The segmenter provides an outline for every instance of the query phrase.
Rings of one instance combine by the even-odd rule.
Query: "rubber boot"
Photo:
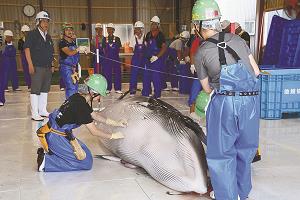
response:
[[[31,108],[32,120],[37,121],[42,121],[45,119],[41,117],[38,112],[39,98],[39,96],[35,94],[30,94],[31,106]]]
[[[38,107],[39,113],[39,115],[43,117],[47,117],[47,118],[49,117],[49,113],[47,111],[47,101],[48,93],[40,93],[39,98]]]

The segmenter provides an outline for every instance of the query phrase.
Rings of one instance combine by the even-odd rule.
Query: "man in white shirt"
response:
[[[139,74],[143,74],[143,69],[140,68],[145,68],[145,59],[144,55],[145,51],[145,43],[144,26],[143,22],[139,21],[137,21],[134,25],[134,34],[131,38],[129,45],[133,50],[134,54],[131,61],[131,68],[130,87],[130,95],[132,96],[136,93],[138,76]]]

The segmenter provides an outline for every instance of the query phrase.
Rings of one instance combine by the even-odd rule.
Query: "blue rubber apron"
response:
[[[135,37],[136,42],[134,50],[134,54],[131,61],[131,66],[130,83],[130,94],[135,94],[136,92],[137,86],[138,76],[140,73],[143,77],[144,70],[140,68],[134,67],[135,66],[141,67],[144,68],[145,66],[145,55],[144,57],[145,50],[146,46],[145,48],[144,39],[142,43],[143,44],[139,44],[137,38]]]
[[[18,89],[19,85],[19,83],[17,73],[16,51],[16,48],[12,45],[5,45],[4,51],[2,53],[2,66],[4,70],[3,71],[4,75],[3,76],[4,89],[8,89],[8,81],[11,80],[13,90],[14,90]]]
[[[60,65],[60,74],[62,78],[65,85],[65,91],[66,99],[67,99],[74,94],[78,92],[78,82],[74,83],[72,79],[73,72],[74,68],[76,69],[80,59],[80,56],[78,52],[77,54],[70,56],[69,56],[65,59],[60,59],[59,63]],[[67,47],[71,50],[74,50],[78,47],[75,45]]]
[[[251,163],[258,147],[259,133],[259,102],[258,89],[259,91],[258,79],[248,71],[248,69],[233,49],[232,49],[224,43],[224,33],[220,33],[219,41],[210,38],[207,40],[216,44],[219,48],[219,55],[222,68],[220,78],[220,89],[215,91],[206,113],[207,129],[207,160],[212,184],[215,194],[216,200],[237,200],[239,195],[241,200],[245,200],[248,196],[252,187],[251,180]],[[225,49],[237,60],[237,64],[227,65],[224,50]],[[225,46],[220,48],[223,43]]]
[[[58,109],[53,111],[49,117],[49,124],[51,124],[51,128],[56,131],[52,132],[46,134],[46,139],[48,144],[49,152],[45,154],[45,165],[44,172],[62,172],[71,171],[84,170],[88,170],[92,168],[93,160],[92,155],[90,151],[84,143],[77,139],[82,148],[86,154],[86,158],[83,160],[78,160],[75,156],[71,145],[69,140],[64,136],[60,135],[55,132],[61,132],[65,133],[68,131],[73,131],[71,130],[80,127],[75,124],[67,124],[62,127],[59,127],[55,119],[59,113]]]
[[[146,68],[148,69],[155,70],[155,71],[144,70],[143,81],[143,86],[142,95],[148,97],[151,91],[151,82],[153,82],[154,90],[154,98],[159,98],[161,97],[161,93],[162,87],[161,89],[162,81],[162,75],[163,74],[159,73],[163,71],[163,57],[159,57],[156,61],[152,63],[148,59],[146,62]],[[161,49],[157,47],[157,38],[151,38],[147,44],[146,49],[146,57],[150,59],[152,56],[156,56],[160,51]]]
[[[107,90],[110,91],[112,90],[112,85],[113,73],[114,75],[114,87],[115,91],[120,90],[121,90],[121,67],[119,55],[120,48],[116,41],[116,37],[114,35],[111,43],[108,38],[108,37],[105,38],[106,42],[104,50],[104,54],[107,59],[104,58],[103,63],[103,74],[107,81],[108,87],[107,85]]]

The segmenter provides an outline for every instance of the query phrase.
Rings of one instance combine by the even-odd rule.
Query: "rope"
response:
[[[187,76],[180,75],[176,74],[169,73],[156,70],[144,68],[142,67],[130,64],[124,63],[123,62],[108,58],[99,54],[99,56],[105,59],[121,64],[133,67],[147,71],[155,72],[163,74],[175,76],[183,78],[193,79],[194,80],[198,80],[198,78]],[[97,54],[93,52],[89,52],[92,53],[94,55],[95,55]],[[146,63],[145,66],[146,68]]]

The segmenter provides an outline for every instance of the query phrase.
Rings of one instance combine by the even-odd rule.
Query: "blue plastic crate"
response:
[[[260,98],[261,102],[260,114],[262,119],[281,119],[283,113],[291,113],[300,112],[300,69],[278,69],[274,68],[273,70],[265,70],[269,75],[264,74],[260,76],[261,82],[261,94]]]
[[[284,25],[288,23],[290,21],[289,20],[282,18],[276,15],[274,15],[270,26],[269,33],[267,39],[267,41],[264,52],[263,59],[262,63],[268,65],[277,64],[279,59],[280,50],[282,41],[283,29]]]
[[[300,46],[300,39],[299,41],[300,35],[300,20],[292,20],[288,21],[283,28],[282,38],[279,56],[278,65],[283,66],[289,66],[295,68],[300,67],[296,63],[298,62],[294,59],[296,59],[297,55],[296,56],[298,46]]]

